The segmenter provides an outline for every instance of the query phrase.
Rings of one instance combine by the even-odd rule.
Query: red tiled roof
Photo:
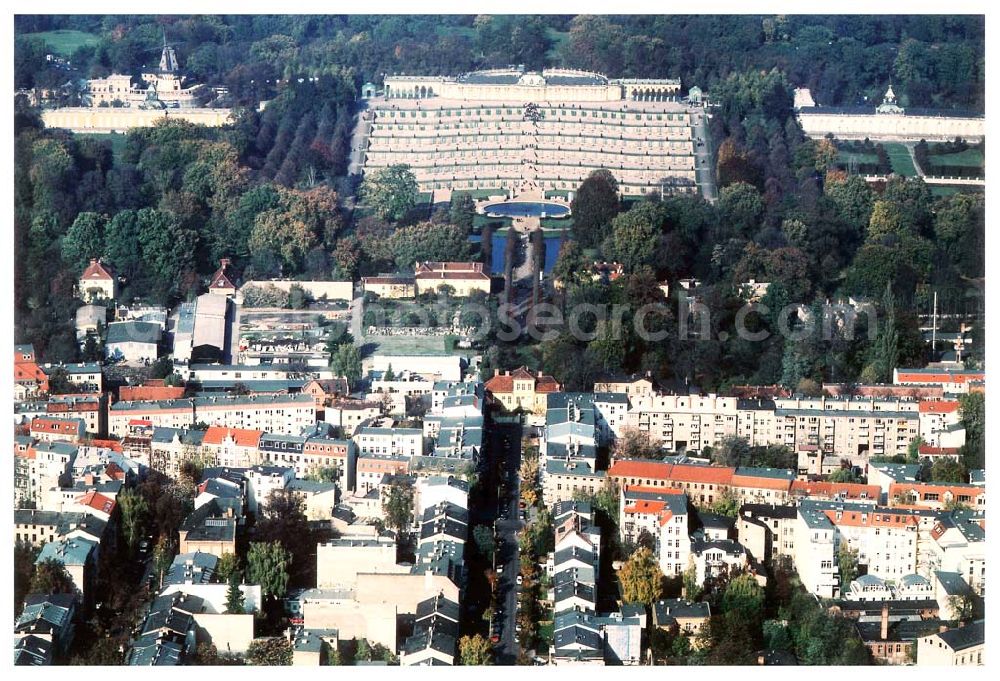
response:
[[[86,506],[110,515],[113,511],[116,504],[115,500],[93,490],[76,499],[76,503]]]
[[[259,430],[242,429],[219,426],[210,426],[206,431],[203,440],[203,444],[221,444],[226,438],[232,437],[236,446],[257,447],[264,432]]]
[[[760,476],[740,475],[733,473],[731,480],[731,485],[739,487],[747,487],[764,489],[783,490],[788,491],[790,487],[790,479]]]
[[[940,413],[942,414],[956,412],[959,408],[959,402],[956,400],[925,400],[920,402],[918,408],[920,413]]]
[[[833,523],[839,526],[864,527],[898,527],[917,526],[919,521],[916,515],[903,512],[893,512],[888,509],[873,508],[867,511],[847,511],[827,510],[823,511]],[[837,518],[838,512],[841,517]]]
[[[93,446],[108,449],[120,453],[122,452],[122,445],[121,441],[115,440],[92,439],[89,443]]]
[[[609,477],[635,478],[667,479],[670,478],[672,464],[662,462],[634,460],[622,460],[615,461],[608,471]]]
[[[663,501],[650,500],[640,499],[623,508],[623,513],[646,514],[655,514],[663,511],[666,505]]]
[[[891,483],[889,488],[888,496],[891,500],[896,497],[905,498],[912,490],[918,494],[918,503],[925,501],[927,494],[938,494],[937,502],[944,502],[944,493],[949,492],[955,497],[962,495],[967,495],[971,498],[976,498],[985,493],[985,488],[975,486],[926,483],[906,482],[908,483]]]
[[[408,461],[404,460],[371,458],[370,456],[357,460],[357,472],[398,472],[405,471],[408,466]]]
[[[222,259],[219,268],[213,275],[209,286],[209,290],[224,288],[236,289],[235,285],[228,275],[228,271],[229,259]]]
[[[536,375],[524,366],[522,366],[503,374],[497,374],[485,382],[485,389],[493,393],[512,393],[514,380],[533,380],[535,393],[551,393],[561,391],[561,385],[551,376],[541,373]]]
[[[808,481],[794,480],[790,490],[793,495],[825,497],[865,498],[875,500],[879,499],[880,487],[876,485],[865,485],[857,483],[838,483],[826,481]]]
[[[50,418],[38,416],[32,419],[30,428],[32,432],[41,432],[61,434],[75,434],[79,433],[80,423],[78,419],[70,419]]]
[[[99,261],[92,259],[90,265],[85,269],[80,278],[90,280],[105,280],[112,281],[113,277],[108,268]]]
[[[105,474],[110,478],[114,480],[124,480],[125,476],[125,472],[114,462],[110,462],[105,469]]]
[[[122,401],[148,401],[178,399],[183,397],[185,390],[183,386],[167,386],[141,385],[139,386],[122,386],[119,390],[119,399]]]
[[[927,456],[953,456],[958,454],[961,448],[953,447],[938,447],[926,444],[921,444],[919,447],[919,454]]]
[[[702,466],[675,464],[670,474],[671,479],[687,482],[691,482],[721,484],[732,484],[734,469],[726,467]]]

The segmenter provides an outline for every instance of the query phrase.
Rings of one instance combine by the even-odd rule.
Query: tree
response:
[[[297,272],[301,270],[307,253],[312,249],[316,241],[315,235],[304,221],[286,210],[272,209],[261,213],[256,217],[248,241],[250,252],[254,259],[256,269],[265,262],[273,262],[275,258],[286,267],[288,272]]]
[[[959,397],[959,407],[961,422],[966,431],[966,440],[960,451],[963,464],[968,469],[981,469],[985,467],[985,403],[984,392],[971,392]]]
[[[827,476],[827,481],[835,483],[854,483],[859,482],[859,479],[850,466],[840,468]]]
[[[486,561],[492,563],[495,550],[496,549],[493,529],[486,525],[476,525],[473,530],[473,537],[477,548]]]
[[[719,208],[722,220],[722,224],[727,225],[728,232],[731,236],[748,238],[754,234],[760,225],[764,212],[764,203],[757,189],[753,186],[744,182],[737,182],[722,189],[720,193]]]
[[[654,443],[650,436],[649,431],[630,426],[624,426],[612,446],[612,455],[615,460],[632,458],[651,459],[661,459],[661,450],[658,444]]]
[[[413,517],[413,490],[411,481],[406,478],[397,478],[390,486],[387,496],[383,503],[383,508],[388,526],[394,529],[401,535],[411,524]]]
[[[416,204],[419,192],[419,188],[415,176],[408,165],[396,164],[370,172],[363,181],[359,190],[359,197],[362,203],[368,206],[381,218],[396,221],[404,218]]]
[[[362,370],[361,358],[359,349],[352,343],[341,343],[336,348],[330,359],[330,366],[336,375],[346,378],[349,385],[353,388],[357,381],[361,378]]]
[[[957,483],[968,483],[968,473],[965,468],[960,462],[946,458],[940,458],[932,464],[931,471],[930,482]]]
[[[61,243],[61,250],[63,261],[74,273],[82,273],[90,259],[100,257],[104,252],[104,230],[107,224],[107,217],[93,212],[81,212],[76,218],[64,236]]]
[[[635,272],[644,265],[653,265],[660,238],[660,233],[664,218],[664,211],[661,205],[647,202],[643,202],[624,213],[619,214],[612,220],[610,233],[602,247],[603,254],[609,259],[622,264],[626,272]]]
[[[733,467],[744,466],[749,464],[751,457],[751,449],[747,440],[739,436],[733,435],[729,435],[724,437],[717,447],[713,448],[711,458],[713,463],[722,466]]]
[[[269,542],[251,542],[247,555],[248,583],[261,585],[262,594],[274,598],[280,598],[286,593],[289,576],[289,569],[292,562],[292,555],[277,541]]]
[[[763,615],[764,597],[764,590],[753,575],[747,573],[743,573],[732,579],[726,587],[722,600],[723,611],[727,613],[736,613],[739,617],[751,620],[759,619]]]
[[[462,666],[477,666],[492,665],[493,661],[492,646],[489,641],[479,634],[472,636],[463,636],[459,641],[459,655]]]
[[[153,567],[157,574],[159,582],[162,587],[162,580],[164,575],[169,569],[172,564],[175,553],[175,548],[174,543],[169,535],[165,534],[161,534],[154,548],[153,557]]]
[[[717,495],[715,500],[711,506],[711,511],[716,514],[734,518],[738,516],[740,503],[734,494],[729,489],[725,489]]]
[[[461,196],[453,200],[451,205],[449,218],[451,223],[462,228],[468,232],[472,229],[476,212],[475,203],[470,194],[462,194]]]
[[[241,574],[241,564],[240,557],[234,553],[225,553],[219,560],[216,567],[215,576],[220,583],[229,583],[234,575]]]
[[[134,489],[129,489],[124,491],[117,496],[117,504],[120,510],[122,531],[127,545],[130,552],[134,552],[141,537],[145,534],[150,511],[148,501]]]
[[[245,614],[245,597],[240,588],[240,576],[238,572],[233,574],[229,577],[225,613],[228,614]]]
[[[640,603],[650,606],[660,597],[663,576],[656,559],[652,552],[647,548],[640,548],[630,556],[617,575],[622,586],[623,600],[627,603]]]
[[[17,617],[21,612],[25,597],[29,592],[35,568],[35,563],[38,553],[38,549],[23,541],[17,540],[14,547],[14,616]]]
[[[573,217],[573,232],[575,240],[584,248],[596,247],[601,240],[607,227],[620,209],[618,182],[607,169],[599,169],[591,172],[578,189],[571,203],[571,209]]]
[[[48,558],[36,564],[34,575],[31,581],[30,593],[55,594],[77,594],[77,588],[63,563],[53,558]]]
[[[850,588],[850,584],[858,577],[858,550],[850,547],[846,541],[841,541],[837,557],[840,577],[841,593],[842,598]]]
[[[464,261],[471,256],[471,248],[467,232],[461,227],[445,223],[439,224],[426,221],[397,229],[386,241],[385,248],[397,267],[402,270],[411,270],[417,262],[428,261]]]
[[[267,639],[254,639],[247,648],[246,658],[248,663],[257,666],[291,666],[293,654],[291,643],[287,638],[269,638]]]

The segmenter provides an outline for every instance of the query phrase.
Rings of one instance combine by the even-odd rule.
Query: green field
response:
[[[506,195],[505,190],[497,189],[478,189],[474,190],[452,190],[452,202],[465,195],[469,195],[475,200],[484,200],[493,197],[502,197]]]
[[[96,34],[73,30],[57,30],[24,34],[24,37],[35,38],[40,38],[57,54],[64,57],[70,57],[78,48],[95,44],[100,40]]]
[[[970,148],[964,151],[948,154],[930,154],[929,159],[932,164],[938,166],[968,167],[975,168],[982,168],[984,165],[984,156],[981,150]]]
[[[897,143],[885,143],[883,145],[889,158],[892,170],[897,174],[908,177],[914,177],[918,175],[909,152],[905,145]]]

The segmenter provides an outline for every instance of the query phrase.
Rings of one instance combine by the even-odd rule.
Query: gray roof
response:
[[[220,558],[212,554],[197,551],[193,553],[178,554],[174,559],[163,580],[164,585],[191,584],[202,584],[211,583],[214,576]]]
[[[141,637],[134,642],[126,664],[134,666],[175,666],[180,665],[183,650],[181,644],[168,640],[164,640],[155,634],[149,634]]]
[[[131,342],[137,343],[158,344],[162,333],[160,325],[150,322],[129,321],[110,323],[107,327],[106,345]]]
[[[674,621],[678,618],[706,618],[710,616],[710,605],[706,602],[692,602],[681,599],[668,599],[658,601],[653,605],[655,620],[659,626]]]
[[[14,666],[41,666],[50,664],[52,655],[52,643],[47,639],[34,635],[26,635],[17,640],[14,645]]]
[[[937,634],[953,651],[960,651],[978,645],[983,645],[985,641],[985,620],[979,620],[962,627],[953,628]]]
[[[75,538],[71,539],[63,539],[46,543],[42,548],[36,560],[36,565],[46,560],[53,559],[68,566],[77,565],[85,565],[92,555],[98,543],[82,538]]]
[[[971,592],[971,588],[964,580],[959,572],[935,571],[935,577],[945,590],[946,594],[950,596],[967,594]]]

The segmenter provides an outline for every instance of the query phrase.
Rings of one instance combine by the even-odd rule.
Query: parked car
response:
[[[516,584],[520,586],[523,582],[523,576],[519,573],[516,578]]]

